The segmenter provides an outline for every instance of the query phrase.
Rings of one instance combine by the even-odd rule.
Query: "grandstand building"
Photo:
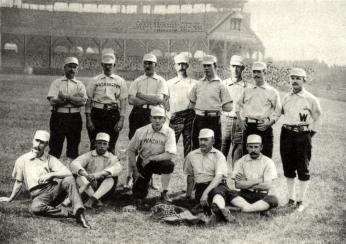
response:
[[[188,52],[194,60],[208,53],[216,55],[220,65],[227,65],[231,55],[240,54],[250,58],[263,58],[265,50],[263,45],[250,26],[250,14],[243,11],[247,0],[0,0],[1,52],[0,66],[2,70],[22,71],[27,67],[32,67],[35,73],[52,73],[61,68],[63,58],[68,55],[75,55],[81,60],[80,71],[95,73],[99,68],[100,54],[106,50],[115,52],[118,60],[117,67],[118,71],[135,71],[130,73],[136,77],[136,72],[141,70],[141,58],[144,53],[152,52],[158,56],[161,73],[169,72],[172,62],[171,57],[180,52]]]

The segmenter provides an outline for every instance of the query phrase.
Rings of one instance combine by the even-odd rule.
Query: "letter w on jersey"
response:
[[[300,121],[302,122],[306,122],[308,114],[305,114],[299,113]]]

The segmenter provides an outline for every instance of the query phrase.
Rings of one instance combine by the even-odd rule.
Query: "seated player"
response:
[[[117,157],[110,152],[108,152],[108,148],[110,139],[109,135],[105,133],[97,133],[95,141],[95,149],[80,156],[71,163],[71,169],[73,173],[77,175],[76,181],[80,188],[80,192],[83,191],[91,198],[85,203],[85,207],[90,208],[94,206],[101,207],[102,203],[100,199],[113,189],[116,184],[117,178],[121,171],[122,167]]]
[[[220,219],[226,222],[230,222],[234,221],[234,218],[226,207],[226,195],[231,192],[227,186],[225,179],[227,176],[228,171],[226,159],[222,152],[213,147],[215,141],[214,136],[214,131],[210,129],[201,129],[199,135],[199,148],[189,153],[186,158],[184,164],[184,171],[187,175],[187,186],[186,195],[187,199],[191,198],[193,188],[195,188],[195,200],[199,202],[203,207],[205,213],[210,214],[210,210]]]
[[[69,217],[70,215],[64,203],[68,202],[72,203],[73,210],[73,214],[78,222],[85,228],[91,228],[84,216],[85,209],[81,200],[76,183],[71,173],[58,159],[53,156],[49,155],[46,151],[49,141],[50,135],[47,131],[39,130],[35,133],[33,140],[33,146],[31,151],[23,155],[17,159],[12,175],[15,180],[12,192],[10,197],[1,197],[0,202],[12,202],[18,196],[23,185],[28,189],[32,198],[31,210],[34,214],[49,217]]]
[[[278,200],[276,196],[267,194],[272,186],[273,180],[277,178],[277,171],[273,160],[261,153],[262,147],[262,138],[258,135],[253,134],[248,136],[246,148],[247,148],[248,154],[244,156],[236,162],[235,167],[232,173],[232,177],[235,182],[235,187],[240,190],[235,196],[233,192],[230,197],[231,204],[240,208],[242,212],[263,212],[278,206]]]

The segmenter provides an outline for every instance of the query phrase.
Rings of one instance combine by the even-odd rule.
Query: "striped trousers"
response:
[[[185,109],[187,110],[180,111],[172,114],[172,116],[170,122],[170,126],[175,132],[176,140],[177,144],[182,133],[183,137],[184,157],[186,157],[188,153],[192,150],[192,134],[193,122],[195,117],[195,113],[194,110],[190,109]]]

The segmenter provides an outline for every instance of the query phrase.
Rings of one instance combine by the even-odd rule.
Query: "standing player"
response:
[[[67,148],[66,155],[70,163],[72,159],[74,159],[80,154],[78,149],[81,137],[82,124],[82,120],[80,112],[81,111],[81,107],[85,105],[87,98],[84,84],[80,81],[74,78],[78,71],[78,59],[74,57],[65,58],[64,67],[65,76],[54,81],[50,86],[47,97],[52,107],[52,112],[50,120],[50,131],[51,135],[49,143],[50,150],[50,154],[60,159],[65,138],[67,141]]]
[[[102,55],[102,65],[104,72],[96,77],[88,84],[86,89],[88,98],[85,111],[87,128],[90,141],[90,148],[92,151],[95,147],[95,138],[98,132],[103,132],[110,135],[109,147],[108,150],[114,154],[115,150],[115,145],[118,138],[119,134],[123,127],[126,111],[128,92],[125,80],[119,76],[114,74],[113,72],[115,65],[115,55],[112,53],[106,53]]]
[[[174,57],[175,67],[177,72],[177,76],[167,81],[168,86],[169,90],[169,101],[171,117],[170,122],[170,127],[174,129],[177,143],[181,134],[183,135],[184,157],[191,151],[192,147],[192,126],[195,115],[194,110],[189,107],[189,100],[188,95],[192,88],[197,82],[197,81],[187,76],[187,70],[189,66],[188,56],[181,54]]]
[[[128,99],[130,105],[133,105],[133,108],[130,114],[129,119],[129,139],[131,139],[135,133],[137,129],[146,125],[150,123],[150,112],[152,107],[158,105],[164,105],[168,96],[168,89],[167,84],[164,78],[155,73],[155,69],[157,65],[157,59],[155,55],[151,54],[145,54],[143,58],[143,62],[144,70],[145,74],[139,77],[132,82],[129,89],[129,95]]]
[[[232,55],[230,62],[231,78],[224,80],[224,82],[229,91],[230,95],[233,100],[233,110],[230,112],[222,112],[221,119],[222,142],[221,146],[221,150],[227,159],[231,145],[232,147],[231,155],[232,161],[232,167],[235,161],[239,159],[242,155],[242,140],[243,132],[236,115],[235,110],[236,102],[246,87],[249,86],[242,78],[242,73],[245,68],[244,60],[242,56],[236,55]]]
[[[157,74],[156,74],[155,70],[157,65],[157,59],[155,55],[149,53],[144,55],[143,59],[143,63],[144,69],[145,74],[139,77],[132,82],[129,89],[129,95],[128,99],[130,105],[133,105],[133,108],[130,114],[129,119],[129,139],[131,140],[135,133],[137,129],[151,123],[150,118],[150,114],[152,106],[160,105],[166,107],[167,103],[168,95],[168,87],[165,79]],[[129,170],[127,180],[125,187],[127,188],[131,186],[132,173],[130,170],[131,168],[129,164]],[[152,182],[151,186],[155,189],[157,189]]]
[[[298,68],[293,68],[290,72],[290,80],[292,87],[292,92],[286,95],[283,99],[282,113],[283,115],[283,125],[281,130],[280,147],[280,152],[282,160],[284,173],[287,181],[288,195],[288,206],[294,206],[295,192],[295,180],[296,174],[298,175],[299,189],[296,205],[300,212],[304,210],[305,206],[303,202],[310,178],[309,169],[309,164],[311,157],[311,138],[318,130],[318,126],[320,122],[321,109],[318,99],[313,95],[304,89],[303,85],[306,78],[306,74],[305,70]]]
[[[221,80],[218,76],[216,70],[217,66],[216,63],[217,61],[215,56],[207,55],[203,57],[202,61],[205,77],[198,81],[198,82],[192,89],[189,95],[191,105],[189,106],[194,107],[196,115],[193,125],[193,149],[197,149],[199,145],[198,139],[199,131],[204,128],[208,128],[214,131],[215,137],[214,136],[215,142],[214,147],[220,151],[221,145],[221,130],[220,119],[221,111],[225,111],[230,112],[232,109],[232,100],[228,90]]]
[[[266,83],[267,67],[265,63],[261,62],[254,62],[252,67],[254,80],[255,80],[255,86],[245,88],[237,103],[236,109],[236,113],[243,131],[243,152],[246,152],[246,138],[251,134],[261,135],[263,147],[262,153],[271,158],[273,149],[273,131],[272,126],[279,118],[281,114],[281,106],[279,94],[277,90]]]

